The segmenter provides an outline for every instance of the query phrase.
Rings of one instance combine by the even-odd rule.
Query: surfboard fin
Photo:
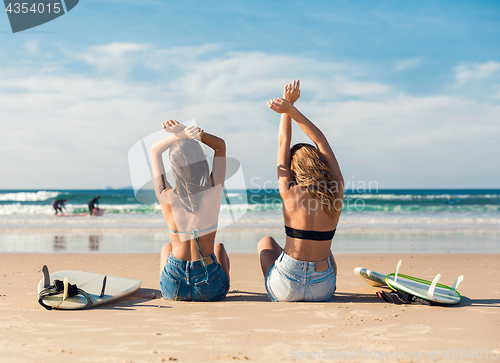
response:
[[[463,275],[460,275],[455,281],[452,286],[451,289],[452,291],[456,291],[456,290],[461,282],[462,282],[464,278]]]
[[[437,284],[437,283],[441,277],[440,273],[439,275],[438,273],[433,280],[428,290],[427,295],[429,299],[432,299],[434,295],[435,288]]]
[[[402,263],[402,260],[399,260],[399,261],[396,268],[394,276],[394,280],[395,282],[397,281],[398,273]]]
[[[69,295],[68,292],[68,279],[66,276],[63,281],[64,289],[63,295],[63,299],[62,299],[63,301],[67,299]]]
[[[42,269],[42,271],[44,275],[44,288],[46,288],[50,287],[50,275],[49,273],[48,268],[45,264]]]
[[[103,283],[101,292],[99,296],[101,299],[104,296],[105,292],[106,282],[107,280],[107,276],[105,276],[103,280]]]

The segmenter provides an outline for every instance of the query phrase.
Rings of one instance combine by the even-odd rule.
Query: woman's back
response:
[[[306,190],[298,185],[292,187],[287,195],[283,200],[283,211],[285,226],[298,230],[305,231],[326,232],[335,230],[337,226],[339,213],[333,218],[329,215],[322,204],[316,199],[310,196]],[[289,256],[302,261],[319,261],[328,258],[330,251],[332,239],[322,240],[323,241],[291,237],[286,235],[286,244],[284,250]]]
[[[222,193],[222,185],[219,184],[204,191],[199,194],[200,202],[196,211],[192,213],[187,213],[184,208],[180,198],[173,189],[165,190],[167,202],[161,207],[166,209],[164,214],[169,230],[174,231],[170,233],[172,245],[172,253],[177,257],[183,260],[195,260],[200,259],[195,239],[195,234],[198,238],[198,243],[203,255],[210,255],[214,250],[214,245],[217,228],[217,223]]]

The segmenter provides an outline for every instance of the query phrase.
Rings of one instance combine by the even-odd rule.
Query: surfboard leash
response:
[[[93,304],[93,300],[91,296],[86,292],[82,289],[78,288],[76,284],[69,284],[66,278],[62,281],[55,279],[53,285],[50,285],[50,277],[47,266],[45,264],[42,269],[44,276],[44,289],[40,291],[38,301],[42,306],[48,310],[52,310],[54,307],[49,306],[43,302],[43,299],[47,297],[62,294],[63,298],[61,302],[67,297],[75,296],[79,294],[86,298],[87,303],[82,309],[90,308]],[[101,296],[104,295],[104,291],[106,283],[106,276],[103,282],[103,286]]]
[[[48,310],[52,310],[54,308],[53,307],[46,305],[43,301],[43,299],[50,296],[60,295],[64,294],[62,293],[64,292],[59,290],[53,285],[48,288],[43,289],[39,294],[39,297],[38,301],[42,306]],[[92,298],[88,293],[81,289],[76,287],[76,285],[71,285],[73,286],[77,289],[77,293],[69,296],[74,296],[79,294],[86,298],[87,302],[87,304],[81,309],[86,309],[92,307],[93,303],[93,299]]]

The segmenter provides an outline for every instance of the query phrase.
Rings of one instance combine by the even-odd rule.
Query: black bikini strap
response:
[[[296,229],[289,227],[285,225],[285,229],[286,235],[292,238],[303,239],[313,240],[320,241],[329,240],[333,238],[335,234],[335,229],[331,231],[322,232],[316,231],[308,231]]]

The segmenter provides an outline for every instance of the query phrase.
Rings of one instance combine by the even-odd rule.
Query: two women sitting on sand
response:
[[[281,115],[278,143],[278,172],[279,190],[282,200],[286,235],[286,243],[283,250],[272,237],[265,237],[258,243],[258,252],[268,294],[272,301],[331,301],[336,288],[336,264],[330,248],[342,208],[343,192],[343,178],[335,156],[326,138],[318,128],[295,108],[294,104],[300,96],[299,81],[295,81],[285,86],[283,98],[277,98],[268,102],[270,108]],[[160,270],[160,283],[164,299],[203,301],[216,301],[225,298],[229,288],[229,259],[223,245],[215,242],[217,223],[225,174],[225,144],[223,140],[194,127],[186,127],[171,119],[162,128],[173,134],[157,143],[151,149],[152,164],[156,193],[164,217],[171,235],[172,242],[164,245],[161,253]],[[290,150],[292,118],[316,145],[296,144]],[[161,154],[170,148],[169,158],[175,182],[175,190],[168,184]],[[203,150],[196,140],[200,140],[215,151],[211,175]]]

